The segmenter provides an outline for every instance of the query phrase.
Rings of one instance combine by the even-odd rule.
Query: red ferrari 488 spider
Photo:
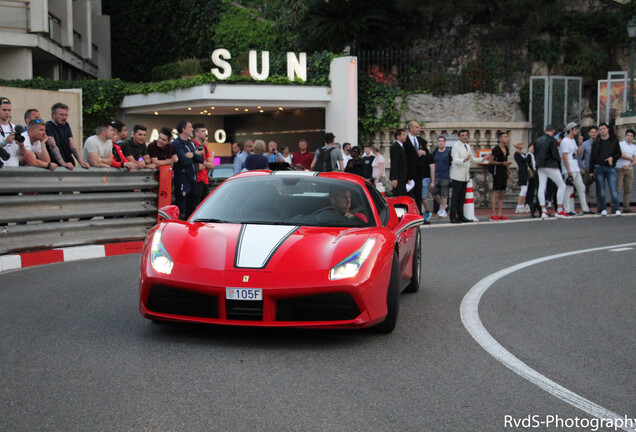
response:
[[[201,204],[188,221],[178,221],[178,208],[171,205],[160,210],[163,220],[150,231],[144,245],[140,266],[140,311],[144,317],[157,321],[174,321],[249,326],[266,326],[320,328],[361,328],[374,326],[380,332],[391,332],[396,325],[400,292],[417,292],[420,282],[421,246],[419,225],[424,223],[413,200],[407,197],[386,198],[361,177],[352,174],[287,171],[253,171],[236,175],[223,183]]]

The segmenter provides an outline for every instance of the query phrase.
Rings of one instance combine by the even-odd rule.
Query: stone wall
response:
[[[475,93],[469,93],[460,95],[448,96],[434,96],[426,94],[416,94],[407,96],[404,109],[401,115],[401,119],[404,123],[413,120],[423,123],[434,122],[496,122],[500,123],[513,122],[526,122],[526,117],[519,107],[520,98],[518,93],[489,94]]]
[[[523,141],[527,149],[531,126],[519,108],[519,95],[515,93],[491,94],[472,93],[468,94],[441,97],[423,94],[407,95],[401,117],[403,128],[410,121],[418,121],[421,126],[420,136],[428,142],[429,148],[432,152],[438,135],[456,135],[459,130],[466,129],[469,133],[469,142],[476,154],[481,150],[490,150],[497,144],[496,137],[498,131],[505,131],[510,136],[509,151],[513,181],[509,181],[508,189],[506,193],[506,207],[515,206],[518,192],[517,181],[517,169],[513,156],[515,151],[514,144],[519,141]],[[471,170],[474,183],[475,204],[479,207],[490,207],[490,192],[492,188],[492,177],[483,166],[475,165]],[[374,135],[373,140],[385,157],[388,177],[390,145],[394,142],[392,130],[381,130]],[[402,101],[398,100],[396,105],[400,107]]]

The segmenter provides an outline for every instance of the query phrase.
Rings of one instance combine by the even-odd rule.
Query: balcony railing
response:
[[[61,20],[57,17],[49,13],[49,36],[53,41],[57,43],[61,46],[63,41],[62,40],[62,27]]]

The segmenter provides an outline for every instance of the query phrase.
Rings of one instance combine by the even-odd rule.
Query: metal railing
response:
[[[111,168],[92,168],[86,171],[80,168],[70,171],[63,169],[52,171],[29,167],[0,169],[0,254],[37,249],[143,239],[157,220],[157,208],[170,203],[171,171],[142,170],[133,172]]]
[[[426,56],[415,54],[412,50],[406,49],[363,50],[357,51],[353,49],[350,54],[357,56],[359,71],[379,83],[397,86],[404,90],[411,90],[424,91],[434,95],[462,94],[475,92],[496,93],[500,91],[501,83],[505,78],[494,76],[488,66],[479,61],[472,61],[462,66],[455,64],[450,64],[442,53],[430,53]]]

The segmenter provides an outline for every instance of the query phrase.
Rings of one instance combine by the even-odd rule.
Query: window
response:
[[[369,184],[367,187],[379,215],[381,224],[385,227],[389,221],[390,216],[388,204],[383,196],[378,192],[376,188]]]

